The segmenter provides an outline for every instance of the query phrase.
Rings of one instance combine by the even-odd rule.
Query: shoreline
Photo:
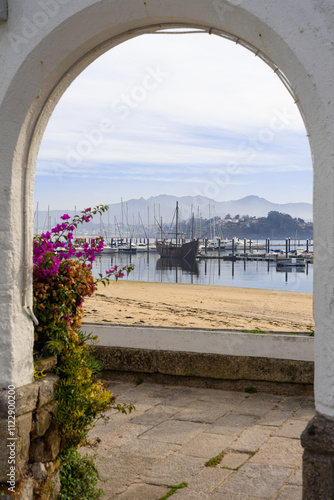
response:
[[[101,283],[93,296],[85,300],[84,307],[85,315],[82,321],[92,323],[110,323],[159,326],[223,329],[249,330],[254,329],[266,331],[310,331],[314,330],[313,309],[313,294],[302,292],[283,291],[210,285],[163,283],[128,281],[119,280],[104,287]]]

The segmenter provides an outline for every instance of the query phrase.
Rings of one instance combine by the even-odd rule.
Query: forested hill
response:
[[[303,219],[293,218],[289,215],[275,211],[270,211],[267,217],[263,217],[241,216],[237,215],[232,218],[228,213],[224,219],[216,218],[209,220],[202,221],[202,234],[209,238],[214,234],[218,237],[229,238],[235,237],[242,238],[262,239],[269,238],[273,239],[298,238],[304,239],[305,238],[313,239],[313,223],[304,221]]]

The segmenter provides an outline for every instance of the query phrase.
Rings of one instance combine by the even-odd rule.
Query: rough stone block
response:
[[[15,390],[15,415],[19,416],[32,411],[36,408],[38,393],[38,385],[35,381],[34,383],[30,384],[20,387]],[[0,391],[0,418],[7,418],[8,412],[8,390]]]
[[[57,356],[51,356],[53,357],[44,358],[36,362],[35,365],[36,370],[40,371],[44,371],[46,373],[50,371],[53,367],[57,365]]]
[[[324,453],[327,454],[334,454],[334,421],[328,419],[321,415],[316,415],[307,425],[301,436],[301,441],[302,445],[306,450],[314,452],[318,454]]]
[[[33,475],[34,478],[38,480],[42,480],[46,479],[48,472],[47,474],[47,469],[44,463],[40,462],[36,463],[34,463],[31,467],[31,471]]]
[[[46,432],[44,436],[35,439],[31,442],[30,449],[30,462],[47,462],[55,460],[57,457],[59,452],[61,439],[56,425],[53,422]]]
[[[303,500],[309,500],[330,499],[334,498],[334,457],[330,455],[317,454],[313,452],[304,451],[303,458]]]
[[[51,422],[57,406],[57,402],[53,401],[42,408],[36,411],[33,415],[33,420],[31,437],[32,439],[43,436],[47,430],[50,426]]]
[[[7,487],[4,486],[0,487],[0,496],[1,500],[34,500],[34,485],[32,477],[26,477],[16,485],[15,490],[15,494],[8,491]]]
[[[146,349],[96,346],[94,355],[101,364],[104,370],[113,370],[125,372],[159,373],[168,375],[185,376],[191,376],[227,380],[247,380],[303,384],[313,384],[314,362],[242,356],[234,356],[176,351],[152,350]]]
[[[303,456],[303,490],[304,500],[313,500],[321,498],[334,498],[334,422],[321,415],[316,415],[307,425],[301,436],[301,443],[305,450]]]
[[[94,356],[100,363],[102,368],[109,371],[110,369],[123,372],[132,372],[153,373],[157,371],[156,366],[155,351],[139,349],[123,348],[119,348],[100,346],[94,346]]]
[[[15,435],[11,437],[8,433],[8,422],[4,419],[0,420],[0,442],[6,444],[1,448],[0,459],[0,481],[5,483],[8,479],[7,475],[10,471],[9,467],[12,465],[11,460],[15,460],[15,480],[19,481],[22,477],[23,472],[28,460],[29,455],[30,437],[32,418],[32,414],[28,413],[17,417],[15,421]]]
[[[49,403],[55,399],[56,389],[59,379],[60,378],[53,374],[48,374],[47,376],[42,378],[35,382],[38,387],[39,392],[38,397],[37,408],[40,408],[45,405]]]

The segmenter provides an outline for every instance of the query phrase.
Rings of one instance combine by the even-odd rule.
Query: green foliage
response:
[[[104,495],[103,490],[96,488],[97,483],[99,478],[99,474],[94,462],[97,456],[95,455],[89,458],[87,455],[83,456],[74,448],[70,447],[60,456],[61,460],[60,474],[61,490],[57,500],[95,500],[99,499]]]
[[[268,334],[268,332],[260,330],[255,329],[253,330],[246,330],[241,333],[246,333],[261,334]]]
[[[44,367],[42,370],[38,370],[35,365],[34,368],[34,379],[37,380],[42,378],[46,376],[48,374],[44,373]]]
[[[244,391],[250,394],[256,393],[257,391],[258,390],[254,387],[250,386],[251,387],[247,387],[243,390],[246,390]]]
[[[98,337],[80,331],[81,322],[84,312],[82,307],[84,298],[93,294],[96,290],[98,281],[108,285],[110,277],[118,279],[128,274],[134,266],[115,267],[106,272],[106,276],[94,279],[91,266],[96,254],[101,252],[103,247],[103,239],[92,240],[89,244],[82,241],[82,252],[78,247],[79,242],[73,242],[73,232],[79,224],[90,221],[95,214],[104,212],[108,207],[102,204],[94,209],[88,208],[68,222],[70,218],[68,213],[61,217],[64,222],[45,234],[35,236],[33,244],[34,250],[33,299],[34,313],[39,322],[35,329],[34,358],[36,362],[47,355],[57,355],[57,365],[53,370],[60,378],[56,395],[57,407],[55,417],[62,440],[61,446],[62,452],[61,478],[62,490],[59,500],[83,499],[92,500],[100,498],[104,492],[95,488],[99,476],[93,458],[83,457],[74,449],[80,445],[87,444],[87,433],[94,426],[94,422],[99,416],[112,407],[114,397],[104,387],[103,382],[95,377],[100,371],[99,365],[91,353]],[[118,404],[113,407],[124,413],[130,412],[135,408],[131,405]],[[35,377],[40,378],[43,374],[36,363]]]
[[[277,211],[270,211],[267,216],[258,218],[256,223],[252,223],[250,218],[246,216],[245,221],[241,221],[237,224],[230,222],[228,222],[223,226],[224,236],[230,238],[237,234],[239,238],[244,238],[261,239],[269,237],[273,239],[279,239],[289,237],[295,237],[297,233],[299,238],[313,238],[313,223],[305,223],[305,221],[301,219],[293,218],[288,214],[281,213]],[[206,228],[202,222],[203,232]]]
[[[87,341],[95,343],[97,339],[90,334],[85,335],[79,330],[77,342],[69,342],[61,355],[60,362],[55,371],[60,378],[56,397],[58,404],[56,419],[60,425],[60,430],[63,440],[68,445],[76,446],[85,443],[87,434],[97,416],[110,408],[113,400],[112,394],[105,389],[101,380],[95,380],[95,374],[100,371],[99,365],[92,355],[91,351],[91,347],[87,345]]]
[[[205,464],[206,467],[215,467],[220,463],[224,456],[225,452],[223,450],[220,454],[208,460]]]
[[[171,496],[179,489],[181,489],[186,487],[189,485],[185,482],[184,482],[177,485],[173,485],[167,487],[172,489],[171,490],[170,492],[169,492],[163,497],[159,500],[165,500]]]

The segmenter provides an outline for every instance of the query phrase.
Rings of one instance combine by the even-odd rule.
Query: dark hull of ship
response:
[[[199,240],[193,240],[193,241],[177,246],[174,244],[163,242],[156,242],[156,249],[159,254],[161,258],[170,258],[185,259],[189,261],[194,260],[198,252],[199,248]]]

